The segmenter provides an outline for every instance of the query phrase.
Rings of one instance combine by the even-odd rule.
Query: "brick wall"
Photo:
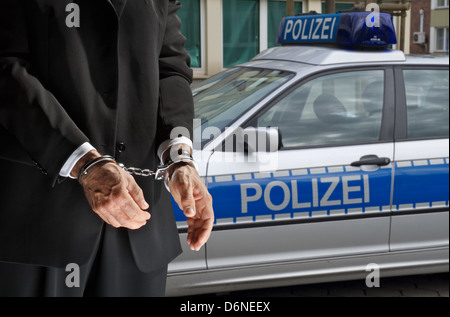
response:
[[[425,54],[429,53],[430,26],[431,4],[431,0],[411,0],[411,14],[410,47],[410,54]],[[414,44],[413,41],[414,32],[420,32],[420,9],[424,9],[424,19],[423,30],[426,34],[426,41],[425,45]]]

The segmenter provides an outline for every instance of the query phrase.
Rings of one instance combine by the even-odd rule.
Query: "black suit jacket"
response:
[[[90,257],[99,238],[103,222],[91,210],[78,183],[73,180],[62,181],[59,172],[70,155],[82,144],[88,141],[102,153],[112,155],[127,166],[155,168],[159,162],[156,153],[158,146],[170,137],[171,129],[181,126],[192,130],[193,102],[189,85],[192,79],[188,56],[184,48],[185,39],[180,32],[180,19],[175,15],[181,4],[174,0],[127,0],[122,11],[117,13],[110,0],[0,0],[0,173],[1,177],[0,206],[0,261],[6,261],[48,266],[64,267],[69,263],[82,264]],[[129,231],[130,242],[138,265],[144,272],[165,265],[181,252],[169,194],[161,183],[148,179],[136,178],[151,206],[152,218],[146,226],[136,231]],[[65,9],[72,2],[79,4],[80,27],[68,27],[65,20],[73,11]]]

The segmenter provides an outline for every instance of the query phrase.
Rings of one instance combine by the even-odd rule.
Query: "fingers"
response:
[[[150,208],[145,199],[142,191],[131,176],[115,166],[111,164],[111,166],[105,166],[101,169],[94,170],[91,175],[83,180],[83,186],[85,190],[86,196],[94,212],[98,214],[105,222],[116,228],[123,227],[134,230],[140,228],[145,225],[150,218],[150,214],[142,210]]]
[[[198,251],[208,240],[212,231],[214,220],[214,214],[212,204],[212,198],[207,189],[195,170],[189,167],[181,167],[173,173],[170,184],[171,192],[176,202],[187,218],[188,228],[188,233],[187,242],[192,250]]]
[[[117,202],[113,204],[104,204],[96,209],[95,210],[102,219],[106,222],[112,226],[116,228],[122,227],[134,230],[138,229],[145,225],[150,218],[150,214],[145,212],[139,211],[128,203],[121,204]]]
[[[137,184],[132,176],[128,175],[127,174],[128,180],[128,186],[127,188],[130,195],[139,207],[142,210],[146,210],[149,208],[149,204],[146,201],[142,190]]]
[[[193,218],[196,214],[196,202],[194,196],[194,185],[190,173],[185,170],[177,171],[176,180],[175,182],[171,182],[171,187],[173,184],[174,188],[171,188],[171,192],[174,192],[177,197],[174,197],[179,207],[187,218]]]
[[[190,246],[191,250],[199,251],[204,244],[208,241],[212,231],[214,223],[214,214],[212,204],[212,199],[211,195],[207,192],[205,187],[202,195],[197,197],[196,203],[197,205],[197,217],[192,218],[188,218],[187,222],[188,224],[188,233],[187,242]]]
[[[145,225],[150,218],[150,213],[142,211],[136,203],[126,191],[124,191],[111,197],[105,197],[103,194],[99,193],[94,194],[94,198],[95,202],[91,204],[94,211],[107,223],[116,228],[123,227],[134,230],[140,228]]]
[[[191,219],[193,218],[187,220],[188,224],[188,233],[187,242],[189,245],[191,250],[195,251],[199,251],[203,245],[205,245],[209,239],[212,231],[214,220],[213,218],[199,219]]]

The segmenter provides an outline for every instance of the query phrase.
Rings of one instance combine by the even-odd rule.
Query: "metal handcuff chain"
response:
[[[156,175],[156,172],[153,171],[149,169],[144,169],[133,167],[127,167],[125,166],[121,163],[117,164],[126,172],[130,174],[130,175],[134,175],[144,177],[151,177]]]
[[[172,165],[177,164],[183,162],[187,164],[191,164],[196,170],[197,168],[195,162],[191,156],[188,157],[190,158],[182,157],[177,158],[173,161],[169,159],[167,163],[163,165],[158,167],[156,171],[153,171],[149,169],[144,169],[133,167],[127,167],[120,163],[118,163],[119,167],[120,167],[126,172],[133,175],[144,177],[149,177],[154,176],[156,180],[160,181],[161,180],[163,181],[166,188],[171,193],[169,182],[170,182],[169,176],[167,172]]]
[[[83,175],[87,175],[89,169],[98,164],[104,162],[109,162],[117,164],[119,167],[129,174],[142,177],[153,177],[154,175],[155,180],[163,180],[166,187],[170,192],[169,186],[168,184],[169,180],[168,169],[175,164],[182,163],[191,164],[197,170],[197,166],[191,154],[184,151],[180,152],[173,160],[170,156],[168,160],[164,165],[158,166],[155,172],[149,169],[145,169],[134,167],[127,167],[123,164],[118,162],[111,156],[106,155],[95,159],[85,165],[81,170],[78,176],[78,180],[81,184],[81,178]]]
[[[157,168],[155,172],[149,169],[145,169],[133,167],[127,167],[121,163],[117,163],[123,170],[131,175],[134,175],[142,177],[150,177],[154,176],[156,180],[166,180],[166,175],[169,168],[175,164],[182,163],[191,163],[195,167],[194,161],[191,155],[187,156],[189,157],[184,156],[180,156],[175,158],[174,160],[170,159],[167,163]]]

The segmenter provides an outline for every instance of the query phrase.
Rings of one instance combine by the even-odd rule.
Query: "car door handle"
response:
[[[365,166],[363,165],[368,165],[385,166],[390,164],[391,160],[388,158],[383,157],[381,158],[375,155],[368,155],[360,158],[360,160],[355,162],[351,163],[351,166],[356,167]]]

